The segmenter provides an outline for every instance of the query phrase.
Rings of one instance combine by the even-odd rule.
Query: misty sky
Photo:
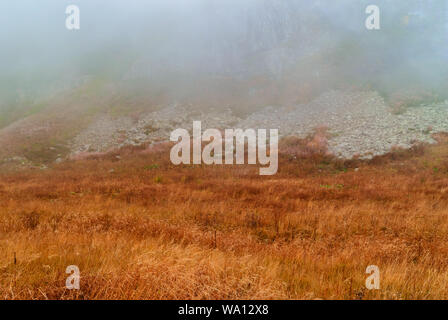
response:
[[[342,70],[351,69],[343,64],[351,60],[355,62],[352,73],[358,74],[396,67],[397,63],[414,68],[428,81],[442,77],[439,65],[427,66],[446,57],[446,35],[433,30],[445,30],[446,21],[438,19],[445,14],[435,14],[447,1],[427,1],[427,11],[423,11],[417,1],[372,1],[342,0],[338,1],[272,0],[41,0],[5,0],[0,3],[0,92],[13,91],[28,86],[40,86],[86,75],[123,78],[135,73],[156,78],[168,73],[209,74],[225,74],[237,77],[253,75],[259,73],[280,76],[303,58],[320,50],[326,52],[333,50],[339,54],[333,63]],[[366,5],[378,3],[382,11],[382,30],[369,33],[364,27]],[[68,31],[65,27],[65,7],[70,4],[77,4],[81,11],[81,31]],[[319,70],[320,63],[307,67]],[[437,19],[427,17],[428,12],[436,15]],[[405,16],[409,21],[403,26]]]

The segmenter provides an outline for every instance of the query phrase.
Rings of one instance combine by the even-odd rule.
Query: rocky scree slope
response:
[[[115,118],[105,115],[98,116],[87,129],[78,134],[70,143],[71,156],[86,152],[103,152],[129,145],[139,145],[143,143],[157,143],[169,140],[170,132],[178,128],[183,128],[191,131],[193,121],[198,120],[202,121],[202,129],[212,128],[223,129],[229,128],[278,129],[280,136],[290,136],[305,137],[319,127],[328,127],[329,139],[328,143],[329,152],[340,158],[350,159],[355,156],[366,159],[389,152],[394,147],[410,148],[418,142],[435,143],[431,135],[434,133],[448,131],[448,102],[408,108],[403,114],[396,115],[391,113],[389,108],[378,93],[371,91],[329,91],[309,103],[288,107],[269,106],[242,119],[233,115],[230,109],[221,110],[197,111],[191,106],[171,105],[162,110],[142,115],[137,121],[127,116]]]

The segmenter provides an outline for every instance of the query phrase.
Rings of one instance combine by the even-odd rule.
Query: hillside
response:
[[[448,63],[448,0],[375,0],[308,1],[304,0],[77,0],[68,7],[66,1],[44,0],[0,1],[0,299],[84,300],[97,299],[215,299],[219,300],[288,299],[448,299]],[[253,129],[257,137],[247,133],[247,144],[234,143],[226,129]],[[70,286],[70,270],[80,270],[80,288]],[[202,133],[207,129],[219,129],[199,140],[193,122],[200,121]],[[368,284],[368,269],[381,280],[373,289]],[[177,150],[169,139],[174,130],[181,133]]]
[[[294,136],[300,138],[305,138],[319,128],[326,128],[327,136],[328,152],[335,156],[346,159],[355,157],[370,158],[387,153],[396,148],[409,148],[420,143],[435,143],[432,135],[441,132],[448,132],[448,124],[445,120],[448,115],[448,102],[422,101],[419,96],[409,103],[413,103],[397,112],[377,92],[357,89],[328,91],[305,103],[301,103],[284,106],[271,106],[243,112],[236,107],[231,105],[226,108],[205,107],[200,104],[183,104],[157,105],[143,95],[130,96],[106,86],[100,87],[90,90],[91,83],[87,83],[71,93],[54,99],[43,110],[0,129],[0,141],[2,145],[0,157],[3,168],[23,168],[31,166],[45,168],[53,163],[86,156],[90,154],[115,150],[128,146],[146,146],[156,143],[169,141],[170,132],[178,128],[191,129],[193,121],[198,120],[202,121],[203,129],[254,128],[278,129],[281,137]],[[128,110],[114,106],[128,106]]]

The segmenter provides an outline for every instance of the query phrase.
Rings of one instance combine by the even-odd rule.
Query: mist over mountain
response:
[[[416,67],[422,76],[441,75],[442,71],[435,64],[447,55],[447,36],[443,12],[446,12],[445,1],[383,1],[375,1],[382,11],[382,30],[370,33],[364,26],[368,1],[349,1],[251,0],[240,1],[228,0],[173,0],[127,1],[115,0],[75,1],[81,11],[81,30],[72,32],[65,29],[65,7],[72,2],[48,0],[38,1],[23,0],[0,4],[0,11],[2,16],[0,66],[2,70],[2,94],[17,96],[19,92],[38,91],[60,86],[83,76],[102,77],[109,81],[136,79],[152,81],[168,81],[180,78],[224,76],[236,79],[249,79],[260,75],[276,81],[294,71],[298,74],[314,73],[333,67],[337,77],[349,76],[371,82],[379,79],[385,70]],[[301,70],[300,62],[312,56],[321,55],[323,59],[316,59]]]
[[[0,3],[0,39],[2,46],[0,53],[0,128],[30,117],[39,123],[59,113],[59,118],[50,121],[61,123],[75,117],[84,119],[83,125],[87,125],[98,113],[130,115],[145,110],[153,111],[174,104],[221,110],[232,109],[236,115],[243,118],[268,106],[290,107],[309,102],[330,90],[367,89],[376,91],[388,101],[397,93],[421,91],[436,102],[446,99],[448,44],[447,1],[358,1],[352,0],[330,1],[277,0],[165,0],[130,1],[114,0],[39,1],[21,0]],[[81,28],[75,32],[65,28],[65,8],[74,3],[80,8]],[[372,3],[380,8],[381,30],[366,30],[366,7]]]

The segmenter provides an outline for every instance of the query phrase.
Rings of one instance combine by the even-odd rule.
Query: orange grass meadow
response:
[[[408,151],[398,150],[370,161],[339,161],[321,154],[302,155],[280,154],[279,173],[272,177],[258,176],[258,166],[173,166],[169,161],[167,149],[151,152],[128,147],[117,152],[55,165],[46,170],[3,171],[0,175],[0,299],[448,299],[448,143],[441,137],[438,145],[417,147]],[[77,265],[81,271],[80,290],[65,289],[66,269],[68,265]],[[366,290],[366,268],[376,264],[380,270],[380,290]]]

